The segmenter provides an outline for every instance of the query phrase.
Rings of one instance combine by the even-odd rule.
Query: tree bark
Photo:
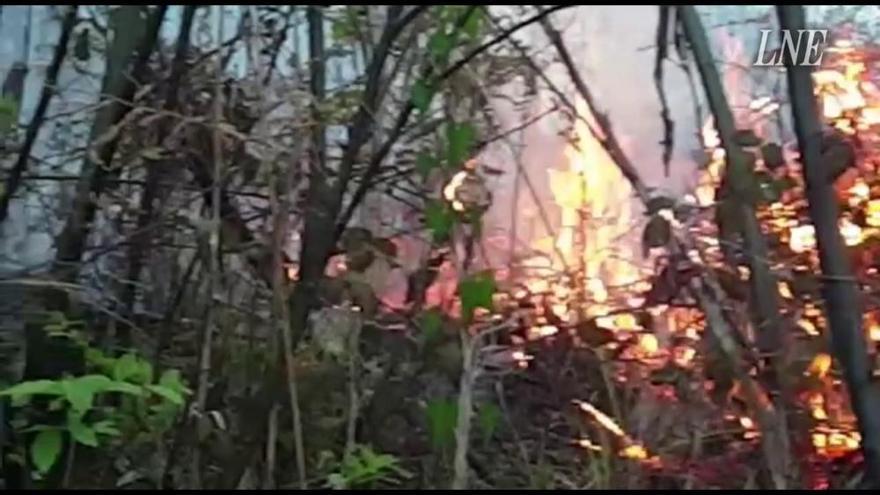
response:
[[[148,160],[146,181],[140,201],[137,221],[128,256],[129,268],[122,300],[124,307],[130,315],[132,311],[136,293],[136,286],[144,261],[144,257],[151,237],[148,231],[148,226],[153,217],[156,202],[160,194],[160,181],[164,175],[166,164],[162,161]],[[187,5],[184,9],[179,34],[176,45],[175,56],[169,77],[165,84],[165,89],[163,109],[166,113],[174,111],[178,105],[179,82],[186,69],[186,57],[189,50],[192,26],[197,5]],[[160,146],[170,133],[173,126],[173,117],[166,116],[159,121],[156,141]]]
[[[102,137],[125,117],[132,108],[129,103],[134,97],[137,82],[142,79],[150,56],[156,44],[157,37],[168,6],[164,5],[151,9],[144,27],[138,26],[141,6],[128,6],[118,7],[119,21],[113,30],[117,33],[109,51],[107,67],[102,84],[101,95],[110,95],[113,101],[99,110],[92,125],[89,140],[90,144]],[[79,263],[85,246],[85,242],[97,209],[96,201],[105,189],[108,177],[118,174],[118,167],[111,169],[111,163],[119,142],[117,136],[98,145],[93,156],[90,152],[84,159],[80,179],[77,184],[75,200],[61,233],[56,241],[57,248],[53,271],[61,280],[70,281],[75,280],[79,272]],[[139,27],[144,30],[141,39],[132,39]]]
[[[49,104],[54,93],[61,67],[66,56],[71,35],[76,24],[78,5],[71,5],[62,23],[61,34],[52,59],[47,71],[39,101],[26,131],[24,143],[6,181],[5,189],[0,192],[0,224],[6,219],[10,201],[20,186],[23,175],[27,168],[30,155],[45,118]]]
[[[778,392],[781,386],[783,394],[782,401],[775,401],[779,406],[786,401],[784,395],[784,384],[780,378],[781,368],[777,363],[777,356],[782,346],[782,337],[778,305],[777,282],[769,267],[766,242],[750,198],[750,181],[753,177],[748,158],[736,141],[736,124],[724,91],[723,85],[712,55],[708,38],[695,7],[691,6],[679,6],[677,12],[703,82],[704,89],[726,157],[725,175],[720,194],[728,193],[726,201],[730,201],[742,224],[742,236],[750,270],[750,281],[758,345],[762,355],[771,357],[763,375],[773,392]],[[788,467],[788,448],[783,415],[776,411],[765,410],[761,415],[764,447],[774,485],[778,488],[783,488]]]
[[[792,114],[805,176],[809,214],[815,229],[823,279],[822,290],[826,315],[830,329],[832,350],[843,367],[851,398],[853,409],[858,419],[865,462],[865,483],[874,489],[880,488],[880,391],[871,376],[871,368],[863,329],[858,285],[851,268],[847,252],[838,229],[838,208],[837,199],[822,156],[822,125],[815,100],[811,66],[791,65],[791,60],[787,60],[787,75]],[[782,32],[806,29],[803,6],[776,6]],[[796,60],[801,60],[806,46],[802,43]]]

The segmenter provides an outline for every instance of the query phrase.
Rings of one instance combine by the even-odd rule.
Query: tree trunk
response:
[[[160,182],[168,165],[162,161],[148,160],[146,181],[139,205],[138,217],[128,256],[129,270],[122,299],[123,305],[129,314],[132,312],[136,293],[136,286],[144,261],[144,257],[148,250],[148,243],[152,237],[148,231],[150,222],[153,218],[155,205],[160,195]],[[186,69],[186,57],[189,50],[192,26],[197,5],[187,5],[184,9],[174,59],[169,77],[165,84],[165,90],[163,110],[171,113],[178,107],[178,92],[180,80]],[[170,133],[173,125],[173,119],[167,116],[159,121],[156,141],[160,147]]]
[[[851,398],[853,409],[859,421],[862,449],[865,459],[866,484],[873,489],[880,488],[880,391],[872,379],[863,327],[857,282],[853,275],[847,252],[838,229],[838,210],[837,199],[822,156],[822,125],[815,100],[811,66],[793,65],[787,60],[787,75],[792,114],[805,176],[809,214],[815,229],[823,279],[822,290],[833,352],[843,367]],[[792,6],[776,6],[782,32],[806,29],[803,7]],[[802,43],[796,60],[801,60],[806,45]]]
[[[736,141],[736,124],[725,94],[723,85],[713,58],[707,36],[695,6],[680,6],[678,12],[684,33],[689,43],[702,79],[704,89],[726,157],[725,174],[719,195],[723,201],[729,201],[735,214],[742,223],[742,236],[750,270],[751,295],[759,350],[765,356],[771,356],[763,374],[764,381],[770,384],[771,391],[778,392],[781,387],[783,394],[782,400],[773,401],[780,406],[786,402],[784,395],[785,386],[778,374],[783,370],[778,362],[777,356],[782,347],[782,336],[779,316],[777,286],[776,280],[769,267],[766,242],[750,199],[751,183],[754,179],[747,155]],[[771,476],[776,487],[783,488],[788,467],[788,446],[784,415],[777,411],[765,410],[762,415],[763,442]]]
[[[145,23],[141,18],[142,6],[122,6],[111,12],[109,21],[115,36],[109,49],[107,67],[103,78],[101,94],[108,95],[112,102],[100,108],[93,122],[89,140],[90,145],[100,138],[104,138],[109,130],[120,122],[132,108],[128,103],[133,99],[138,81],[142,79],[149,58],[154,48],[167,7],[163,5],[151,10]],[[96,201],[105,190],[108,180],[119,173],[119,167],[110,168],[119,140],[118,135],[97,145],[97,149],[84,158],[80,178],[77,184],[75,200],[61,233],[56,241],[57,248],[53,271],[61,280],[70,281],[75,280],[79,272],[79,264],[97,207]]]
[[[27,128],[24,143],[6,181],[5,188],[0,194],[0,224],[6,219],[10,201],[20,186],[22,177],[27,168],[30,155],[45,118],[49,104],[54,93],[61,67],[66,56],[71,35],[76,24],[78,7],[74,5],[69,7],[66,15],[62,23],[61,34],[50,65],[47,71],[40,98],[33,116]]]

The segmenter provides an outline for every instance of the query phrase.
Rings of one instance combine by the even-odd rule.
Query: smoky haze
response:
[[[582,76],[602,111],[607,113],[622,147],[648,186],[682,195],[694,183],[696,166],[692,151],[698,149],[697,130],[693,96],[684,72],[669,62],[664,65],[664,87],[671,117],[675,124],[674,143],[669,176],[665,176],[662,158],[664,127],[660,116],[661,106],[653,80],[658,10],[657,6],[583,6],[555,13],[551,20],[561,33]],[[541,204],[540,208],[534,201],[527,185],[521,183],[517,190],[515,152],[507,145],[492,146],[485,159],[506,173],[493,188],[495,199],[489,222],[501,245],[515,222],[516,236],[521,247],[546,234],[538,209],[543,209],[554,225],[558,219],[548,182],[548,168],[565,168],[566,130],[571,126],[560,113],[553,113],[511,139],[522,149],[522,171],[533,185]],[[548,42],[541,29],[530,30],[522,39],[537,53],[536,60],[550,63],[556,56],[555,50]],[[573,102],[579,97],[565,68],[558,62],[546,67],[545,75]],[[500,100],[496,105],[504,129],[512,128],[524,120],[524,111]],[[541,90],[538,101],[528,109],[528,115],[534,116],[551,107],[555,98],[552,92]],[[518,189],[517,207],[512,206]],[[512,92],[522,91],[514,83]],[[634,199],[635,212],[640,211]]]

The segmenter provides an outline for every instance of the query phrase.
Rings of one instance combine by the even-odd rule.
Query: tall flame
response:
[[[576,122],[571,141],[565,151],[567,169],[550,169],[550,185],[554,200],[561,210],[560,229],[554,244],[571,268],[582,270],[582,275],[586,290],[600,304],[607,298],[606,284],[613,285],[631,283],[638,279],[638,273],[631,261],[632,251],[624,240],[632,226],[632,190],[626,179],[604,150],[584,120],[580,119]],[[581,116],[590,116],[589,110],[585,102],[579,98],[576,108]]]

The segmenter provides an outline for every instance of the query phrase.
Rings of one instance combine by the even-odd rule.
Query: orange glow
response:
[[[610,417],[587,402],[579,401],[578,404],[581,410],[589,414],[602,426],[610,432],[619,437],[626,437],[626,434],[622,428]]]
[[[803,225],[791,229],[789,245],[792,251],[798,253],[802,253],[812,249],[816,246],[815,231],[814,227],[811,225]]]
[[[648,452],[643,446],[639,445],[629,445],[620,451],[619,455],[624,458],[638,460],[646,460],[648,457]]]
[[[813,359],[807,370],[807,374],[820,378],[824,378],[830,370],[832,363],[832,359],[830,355],[826,353],[818,353]]]
[[[580,447],[585,449],[598,452],[602,450],[599,446],[593,443],[588,439],[581,439],[576,442]]]
[[[817,420],[827,420],[828,416],[825,407],[825,401],[824,396],[820,393],[810,394],[809,400],[809,404],[812,414],[813,418]]]
[[[861,244],[865,238],[861,227],[844,218],[840,222],[840,232],[847,246],[855,246]]]
[[[443,190],[443,196],[451,205],[453,209],[458,212],[463,212],[465,209],[465,205],[456,198],[456,191],[463,185],[465,180],[468,176],[469,171],[463,170],[455,174]]]
[[[880,227],[880,199],[873,199],[867,203],[866,208],[866,222],[869,226],[876,227]]]
[[[639,336],[638,344],[641,350],[648,355],[656,354],[659,350],[659,343],[656,337],[652,334],[643,334]]]

